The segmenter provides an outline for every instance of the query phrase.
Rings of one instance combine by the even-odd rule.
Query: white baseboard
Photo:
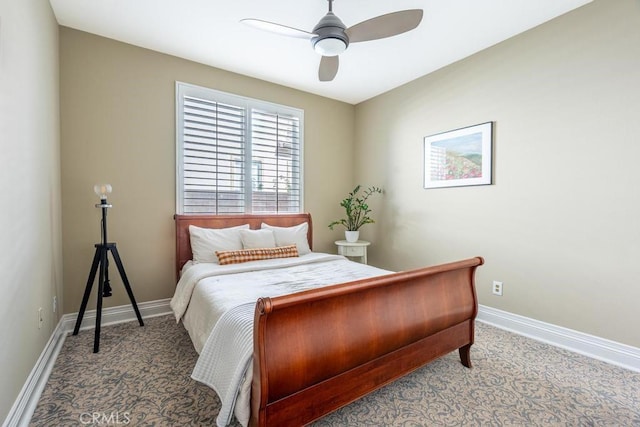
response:
[[[477,320],[521,335],[600,360],[640,373],[640,348],[630,346],[551,324],[507,312],[487,306],[479,305]]]
[[[73,331],[78,313],[63,314],[16,400],[1,427],[26,427],[29,423],[62,346],[68,334]],[[102,310],[101,326],[138,320],[131,305],[122,306],[106,308]],[[169,299],[138,303],[137,305],[143,319],[170,314]],[[95,327],[96,310],[86,310],[80,330],[91,329]]]
[[[36,407],[40,396],[45,386],[60,350],[65,340],[67,334],[62,327],[63,323],[61,319],[58,323],[24,385],[2,425],[4,427],[20,427],[27,426]]]
[[[120,306],[107,308],[102,310],[101,327],[109,325],[138,320],[131,305]],[[163,299],[154,301],[139,303],[137,305],[143,319],[166,315],[172,312],[169,306],[170,299]],[[96,310],[87,310],[83,317],[80,330],[92,329],[95,328]],[[72,313],[63,315],[64,330],[67,332],[72,332],[74,328],[77,319],[78,313]]]

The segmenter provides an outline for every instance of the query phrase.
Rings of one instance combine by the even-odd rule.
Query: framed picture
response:
[[[424,188],[434,188],[481,185],[488,185],[492,183],[492,154],[493,122],[485,123],[424,137]]]

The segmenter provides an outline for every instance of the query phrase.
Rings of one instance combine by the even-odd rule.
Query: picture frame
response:
[[[450,187],[485,185],[492,185],[492,157],[493,135],[493,121],[479,124],[424,137],[424,189]]]

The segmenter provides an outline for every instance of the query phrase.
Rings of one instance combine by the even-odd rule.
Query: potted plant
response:
[[[382,189],[374,186],[367,188],[361,197],[357,197],[362,185],[357,185],[340,204],[345,210],[346,217],[332,222],[328,226],[332,231],[336,225],[342,225],[346,228],[345,235],[346,240],[350,242],[354,242],[358,240],[359,236],[359,230],[363,225],[376,222],[369,216],[371,210],[367,202],[369,197],[376,193],[382,194]]]

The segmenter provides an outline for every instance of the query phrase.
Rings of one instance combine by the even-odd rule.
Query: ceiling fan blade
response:
[[[271,22],[258,19],[242,19],[240,22],[253,27],[259,29],[285,36],[298,38],[305,39],[310,39],[315,35],[306,31],[283,25]]]
[[[324,82],[327,81],[332,81],[336,75],[338,71],[339,65],[339,56],[322,56],[318,72],[319,80]]]
[[[350,43],[360,42],[380,39],[397,35],[411,30],[417,27],[421,22],[423,15],[423,10],[419,9],[403,10],[383,15],[361,22],[352,26],[345,31],[349,38]]]

